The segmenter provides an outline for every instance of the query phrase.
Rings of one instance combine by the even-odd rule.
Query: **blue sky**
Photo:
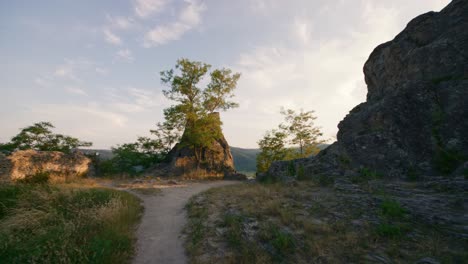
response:
[[[222,114],[224,135],[232,146],[254,148],[266,130],[273,128],[282,120],[278,110],[282,107],[317,111],[317,125],[321,126],[326,138],[333,138],[337,131],[337,124],[356,105],[365,100],[366,90],[362,68],[369,55],[378,44],[391,40],[415,16],[430,11],[438,11],[448,4],[449,0],[267,0],[82,0],[28,1],[0,1],[0,124],[0,142],[7,141],[23,127],[39,121],[51,121],[56,127],[56,132],[72,135],[94,143],[94,147],[108,148],[117,144],[134,141],[137,136],[145,136],[162,117],[162,110],[171,104],[162,94],[159,72],[173,67],[177,59],[183,57],[208,63],[214,68],[227,67],[242,74],[236,93],[240,107]]]

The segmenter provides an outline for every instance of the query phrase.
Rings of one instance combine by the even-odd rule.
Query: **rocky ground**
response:
[[[187,228],[188,235],[186,245],[192,263],[464,263],[468,260],[467,203],[467,184],[461,184],[455,179],[441,179],[433,182],[388,182],[381,180],[374,180],[355,182],[338,182],[325,187],[312,182],[292,182],[287,185],[253,183],[212,189],[193,198],[188,206],[189,224]]]

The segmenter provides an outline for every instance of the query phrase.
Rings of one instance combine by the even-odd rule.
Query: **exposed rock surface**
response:
[[[89,173],[91,168],[91,160],[80,152],[75,152],[68,154],[52,151],[45,151],[25,150],[23,151],[17,151],[8,156],[0,155],[0,179],[13,181],[25,178],[27,176],[33,175],[39,172],[49,172],[52,180],[63,180],[63,179],[83,176]]]
[[[157,176],[179,176],[188,179],[219,178],[220,179],[242,179],[241,174],[239,174],[235,171],[234,162],[228,143],[223,135],[218,139],[213,141],[210,147],[202,149],[201,160],[197,160],[195,153],[193,149],[181,143],[176,144],[172,150],[168,153],[168,162],[157,166],[151,173]],[[218,117],[219,119],[219,113],[214,113]]]
[[[337,141],[314,158],[295,161],[296,166],[302,166],[306,177],[313,177],[322,175],[333,176],[343,175],[352,176],[364,168],[390,178],[404,178],[410,175],[418,175],[431,176],[468,173],[463,164],[468,158],[468,82],[468,0],[454,0],[440,12],[430,12],[413,19],[402,32],[391,41],[378,46],[372,53],[364,67],[365,78],[368,88],[367,101],[355,107],[340,123]],[[289,162],[277,162],[272,165],[268,174],[275,177],[289,176],[288,171]]]

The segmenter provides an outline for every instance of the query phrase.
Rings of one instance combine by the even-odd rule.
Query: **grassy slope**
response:
[[[337,194],[332,188],[320,187],[308,182],[302,182],[295,186],[287,186],[275,184],[244,184],[213,189],[194,197],[187,206],[189,218],[186,246],[192,263],[372,263],[390,259],[398,263],[411,263],[423,257],[434,257],[445,263],[462,263],[468,256],[462,249],[467,242],[454,239],[441,232],[434,226],[424,226],[414,219],[396,202],[386,199],[378,203],[374,197],[365,197],[357,202],[352,194]]]
[[[133,253],[134,227],[140,217],[142,210],[139,199],[127,193],[108,189],[83,187],[78,185],[39,185],[17,184],[2,184],[0,188],[0,259],[2,263],[128,263]]]

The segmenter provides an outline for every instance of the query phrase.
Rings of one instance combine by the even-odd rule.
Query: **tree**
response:
[[[309,111],[305,112],[301,109],[299,113],[297,113],[293,110],[289,109],[282,109],[281,113],[284,117],[286,123],[281,124],[280,127],[282,129],[292,137],[289,142],[294,146],[297,146],[299,149],[299,154],[298,158],[303,158],[319,152],[318,144],[325,142],[318,139],[323,135],[319,127],[314,126],[314,120],[318,119],[313,115],[315,111]]]
[[[288,155],[290,151],[286,147],[286,142],[287,134],[280,130],[271,130],[266,133],[263,138],[258,143],[261,151],[257,156],[257,172],[266,172],[269,168],[272,162],[279,160],[284,160]]]
[[[7,152],[12,152],[18,150],[23,150],[32,149],[42,151],[59,151],[67,153],[79,147],[87,147],[92,146],[92,142],[85,142],[73,137],[60,134],[55,134],[50,130],[55,127],[49,122],[40,122],[33,125],[22,129],[20,133],[13,137],[10,142],[4,144],[0,144],[0,151]]]
[[[183,132],[181,139],[181,143],[193,149],[197,160],[200,161],[202,150],[210,146],[213,141],[221,138],[221,132],[219,129],[221,122],[215,112],[221,110],[225,111],[238,106],[238,104],[229,100],[234,96],[233,92],[240,77],[240,73],[233,73],[228,69],[219,69],[213,70],[210,74],[210,82],[204,89],[199,86],[200,81],[204,78],[211,68],[211,65],[186,59],[179,59],[174,69],[161,72],[161,82],[170,88],[163,91],[164,95],[169,99],[177,103],[164,110],[165,122],[159,126],[163,127],[175,129]],[[173,142],[174,137],[171,137],[169,142]]]
[[[319,139],[322,135],[320,128],[315,126],[313,121],[317,118],[313,115],[314,111],[304,112],[302,109],[298,114],[294,110],[288,109],[289,110],[282,109],[281,113],[284,117],[285,122],[280,124],[277,130],[268,131],[263,138],[258,143],[260,150],[260,152],[257,157],[257,172],[266,172],[269,168],[272,162],[282,160],[289,160],[306,157],[319,152],[318,144],[326,142]]]

